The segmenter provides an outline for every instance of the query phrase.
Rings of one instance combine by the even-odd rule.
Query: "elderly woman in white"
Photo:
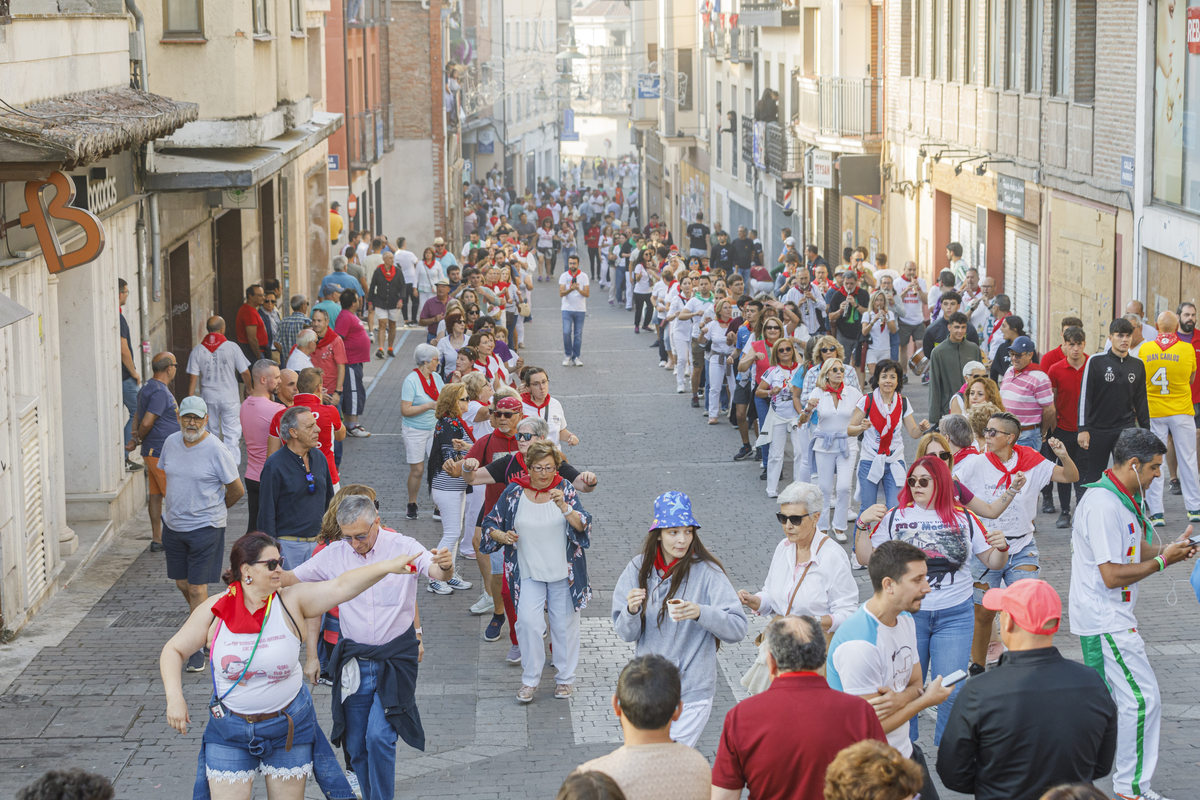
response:
[[[776,515],[783,528],[784,536],[775,549],[762,589],[757,593],[739,589],[738,596],[743,604],[759,615],[810,615],[818,620],[828,640],[837,629],[858,608],[858,588],[852,574],[849,558],[844,549],[817,530],[817,520],[826,504],[821,490],[811,483],[793,482],[781,492],[778,499],[780,510]],[[759,656],[741,684],[755,693],[763,691],[769,683],[764,647],[760,640]]]
[[[821,492],[828,497],[836,493],[836,504],[831,520],[828,505],[822,510],[817,526],[820,532],[826,534],[832,529],[834,538],[840,542],[847,542],[846,531],[851,489],[851,479],[856,467],[858,448],[857,440],[848,436],[847,429],[858,401],[863,394],[845,380],[846,368],[841,359],[831,358],[822,363],[814,388],[800,414],[800,424],[813,423],[810,428],[813,468],[817,475]]]

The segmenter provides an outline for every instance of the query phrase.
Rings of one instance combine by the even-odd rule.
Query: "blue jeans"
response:
[[[756,396],[754,397],[758,418],[758,423],[761,431],[769,410],[769,399],[765,398],[761,398]],[[769,443],[762,447],[762,466],[766,470],[770,447]]]
[[[1033,540],[1018,552],[1011,554],[1005,568],[998,570],[988,569],[977,557],[971,560],[972,579],[976,583],[985,583],[991,588],[1000,588],[1002,584],[1009,587],[1021,579],[1036,579],[1040,576],[1039,553],[1037,543]],[[981,604],[984,590],[977,587],[974,590],[974,603]],[[1017,569],[1030,566],[1034,569]]]
[[[940,675],[944,677],[959,669],[966,670],[969,666],[970,652],[974,631],[974,601],[969,598],[963,602],[950,608],[938,611],[919,611],[913,614],[916,632],[918,654],[922,675],[932,679]],[[934,746],[939,745],[956,697],[963,684],[959,682],[954,688],[949,698],[937,707],[937,720],[934,737]],[[919,715],[910,719],[910,739],[914,741],[918,738]]]
[[[744,286],[748,292],[751,285],[751,268],[736,268],[736,273],[743,278]]]
[[[614,295],[615,299],[618,304],[624,304],[627,285],[627,271],[625,267],[617,266],[613,266],[614,272],[615,290]]]
[[[364,659],[358,659],[360,674],[360,686],[355,694],[345,698],[343,702],[346,728],[345,742],[352,768],[359,781],[364,800],[393,800],[395,793],[395,770],[397,733],[386,717],[380,701],[375,692],[379,669],[378,663]]]
[[[587,312],[581,311],[569,311],[563,310],[562,314],[564,353],[567,358],[578,358],[580,354],[585,316]],[[622,271],[617,274],[624,275]]]
[[[1040,450],[1042,444],[1041,431],[1038,426],[1027,431],[1022,431],[1017,440],[1016,444],[1030,447],[1036,451]]]
[[[137,399],[139,388],[138,384],[133,378],[127,378],[122,381],[122,385],[123,403],[129,414],[129,416],[124,427],[124,433],[123,444],[129,441],[132,435],[132,424],[136,415],[137,403]]]
[[[900,340],[899,331],[890,334],[890,351],[892,360],[899,360]]]
[[[879,483],[871,482],[868,477],[872,463],[871,459],[864,459],[859,462],[858,473],[858,478],[860,493],[861,509],[866,509],[878,502],[878,491],[882,487],[884,494],[884,503],[889,509],[896,507],[899,487],[895,483],[890,468],[885,468],[884,473]]]

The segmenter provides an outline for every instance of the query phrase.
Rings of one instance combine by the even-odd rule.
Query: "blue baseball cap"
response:
[[[653,522],[650,527],[650,531],[660,528],[693,526],[697,528],[701,527],[692,514],[692,507],[690,499],[687,494],[677,491],[669,491],[659,496],[655,501]]]
[[[1035,352],[1035,346],[1032,340],[1026,336],[1018,336],[1009,346],[1009,353],[1020,354],[1031,353]]]

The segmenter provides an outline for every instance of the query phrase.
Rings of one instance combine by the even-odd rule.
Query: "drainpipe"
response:
[[[152,299],[157,302],[162,300],[161,232],[159,221],[159,198],[157,193],[150,193],[149,200],[150,255],[152,266]],[[134,18],[141,46],[141,63],[142,91],[149,91],[148,68],[148,53],[146,41],[144,16],[136,4],[136,0],[125,0],[125,7]],[[145,167],[147,172],[151,172],[154,164],[154,143],[150,142],[146,144]]]

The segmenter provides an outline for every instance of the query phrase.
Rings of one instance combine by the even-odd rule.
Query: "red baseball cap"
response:
[[[1062,602],[1056,590],[1047,582],[1036,579],[1023,579],[1007,587],[990,589],[983,596],[982,605],[989,610],[1007,612],[1021,629],[1037,635],[1050,635],[1056,633],[1060,626],[1062,613]]]

